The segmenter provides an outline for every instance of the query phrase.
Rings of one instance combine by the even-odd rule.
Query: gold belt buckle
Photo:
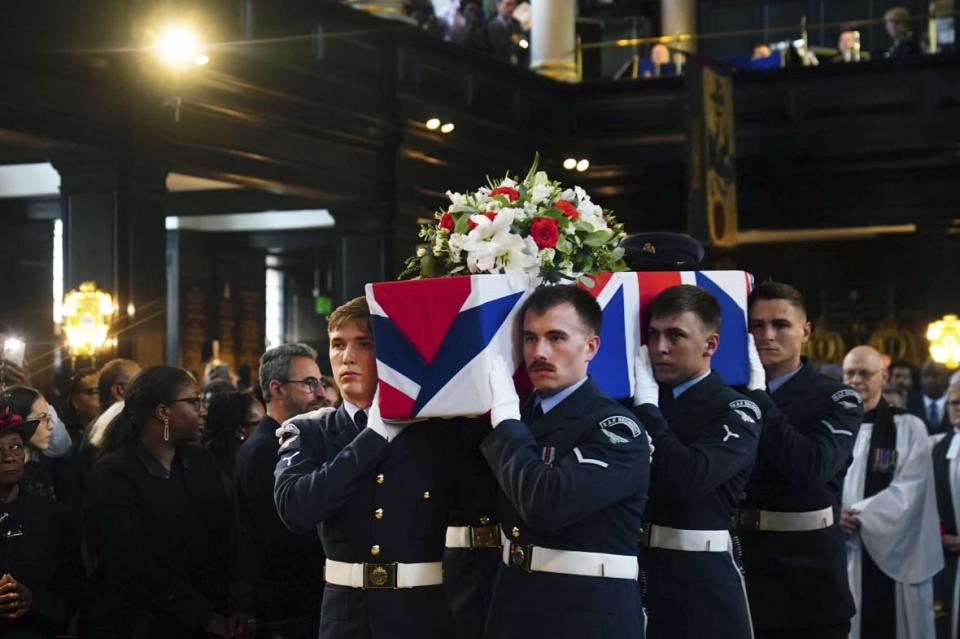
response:
[[[391,564],[377,564],[363,563],[363,589],[397,589],[397,571],[398,563],[395,562]]]
[[[639,532],[639,537],[638,541],[641,546],[646,548],[650,548],[650,544],[652,533],[653,524],[644,524],[641,528]]]
[[[500,548],[499,530],[497,525],[488,525],[486,526],[470,526],[470,538],[471,548],[477,549],[480,548]]]
[[[533,544],[516,544],[511,542],[509,550],[509,559],[511,567],[519,568],[531,573],[531,567]]]

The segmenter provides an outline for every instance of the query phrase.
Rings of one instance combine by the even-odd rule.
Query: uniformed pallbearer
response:
[[[276,507],[285,524],[297,533],[318,529],[326,557],[324,595],[321,609],[320,638],[380,639],[445,638],[453,636],[452,622],[442,586],[442,562],[451,480],[443,438],[437,436],[436,424],[424,422],[404,426],[383,422],[373,401],[377,381],[375,352],[366,300],[358,297],[337,309],[329,318],[330,360],[344,403],[334,413],[326,409],[290,420],[281,427],[282,437],[275,487]]]
[[[819,373],[800,353],[811,329],[801,293],[786,284],[768,282],[758,285],[749,298],[749,328],[760,356],[750,366],[765,369],[767,389],[748,393],[758,404],[765,418],[756,463],[737,519],[743,544],[746,579],[756,637],[761,638],[846,639],[855,610],[847,577],[845,540],[837,524],[844,477],[863,416],[860,395],[854,390]]]
[[[637,591],[636,541],[647,496],[650,451],[646,434],[631,413],[602,393],[586,373],[588,365],[598,351],[601,310],[587,292],[572,286],[538,288],[521,308],[523,360],[536,392],[521,414],[511,375],[501,359],[491,371],[493,429],[481,446],[501,489],[500,514],[504,537],[503,562],[497,577],[486,635],[489,639],[643,638],[644,622]]]
[[[741,575],[734,561],[730,529],[740,496],[754,462],[762,419],[755,403],[726,385],[721,376],[711,371],[711,358],[718,348],[721,314],[718,302],[705,290],[684,284],[663,290],[649,305],[647,345],[639,348],[636,360],[634,410],[650,432],[654,447],[649,501],[646,512],[641,557],[646,580],[646,605],[649,618],[647,638],[701,637],[743,639],[752,637],[749,611]]]

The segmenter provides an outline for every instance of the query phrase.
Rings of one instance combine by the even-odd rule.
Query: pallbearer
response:
[[[489,639],[643,638],[644,624],[637,589],[636,542],[647,497],[649,450],[647,435],[630,412],[601,392],[586,372],[600,345],[601,308],[589,294],[574,286],[538,288],[521,308],[523,360],[536,391],[521,413],[511,374],[502,360],[493,367],[490,380],[493,393],[491,420],[494,427],[481,446],[500,487],[500,513],[504,547],[486,634]]]
[[[641,558],[646,580],[646,604],[649,617],[647,635],[650,639],[682,637],[745,639],[752,637],[750,616],[741,575],[735,561],[729,528],[755,458],[762,418],[755,403],[726,385],[719,375],[711,371],[711,358],[719,346],[720,306],[706,290],[685,285],[665,289],[650,303],[647,345],[640,347],[636,360],[635,413],[649,429],[654,448],[649,501],[646,513]],[[764,387],[764,373],[759,363],[752,368],[751,386]]]
[[[286,422],[281,428],[280,461],[276,469],[275,502],[284,524],[297,533],[317,529],[327,558],[319,637],[327,638],[373,639],[452,638],[453,626],[442,584],[442,557],[453,476],[448,449],[435,424],[428,422],[405,425],[384,423],[373,400],[377,382],[376,359],[366,299],[358,297],[334,311],[329,318],[330,361],[344,401],[336,412],[325,409]]]
[[[757,639],[846,639],[854,609],[847,577],[844,538],[837,525],[843,480],[864,412],[858,392],[818,373],[810,362],[800,356],[811,330],[801,294],[786,284],[767,282],[758,285],[749,298],[748,323],[766,375],[767,389],[748,392],[761,408],[764,418],[757,458],[737,520],[743,544],[745,575]]]

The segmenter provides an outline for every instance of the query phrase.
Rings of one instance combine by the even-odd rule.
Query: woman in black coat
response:
[[[254,622],[246,615],[230,611],[229,589],[231,522],[230,508],[217,465],[208,450],[196,444],[205,414],[196,382],[185,370],[158,365],[141,371],[126,388],[125,407],[110,427],[98,460],[88,477],[83,510],[85,535],[94,563],[81,623],[83,636],[98,638],[184,638],[208,635],[241,638],[254,636]]]
[[[23,489],[26,444],[37,429],[38,421],[29,421],[17,414],[9,403],[0,400],[0,637],[7,639],[53,639],[64,629],[69,615],[78,598],[82,570],[79,549],[79,533],[74,517],[67,507],[48,496],[29,493]]]

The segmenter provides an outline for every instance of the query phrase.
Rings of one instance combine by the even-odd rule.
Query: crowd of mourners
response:
[[[576,286],[538,288],[520,308],[518,344],[531,395],[521,403],[511,370],[501,358],[489,363],[489,416],[401,423],[380,415],[376,353],[367,301],[354,298],[328,316],[329,362],[305,344],[282,344],[263,353],[255,389],[215,358],[198,378],[181,368],[118,359],[75,371],[57,408],[32,386],[29,361],[0,363],[0,636],[22,638],[83,637],[454,638],[547,637],[897,637],[957,637],[960,475],[960,376],[931,361],[923,364],[916,389],[913,369],[863,345],[848,351],[836,380],[822,374],[800,353],[811,334],[802,294],[786,284],[758,285],[749,298],[749,382],[734,390],[709,364],[719,344],[720,305],[705,289],[684,285],[667,288],[647,304],[646,345],[636,347],[632,402],[613,402],[591,379],[586,369],[600,349],[601,312],[595,299]]]

